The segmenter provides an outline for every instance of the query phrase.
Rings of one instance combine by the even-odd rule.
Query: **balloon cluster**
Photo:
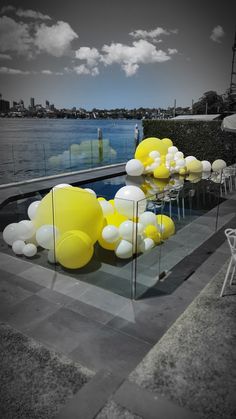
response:
[[[220,159],[214,161],[212,164],[207,160],[199,161],[195,156],[184,156],[183,152],[179,151],[178,149],[169,138],[159,139],[154,137],[150,137],[142,141],[138,146],[135,153],[134,159],[129,160],[126,165],[126,171],[129,176],[139,176],[143,174],[151,174],[157,179],[167,179],[173,174],[177,173],[181,175],[185,175],[191,173],[211,172],[211,170],[216,171],[223,170],[226,166],[225,161]]]
[[[170,139],[166,138],[162,140],[155,138],[149,138],[142,141],[138,146],[135,153],[135,158],[127,162],[126,167],[127,174],[134,178],[144,174],[152,174],[153,182],[149,180],[140,187],[134,184],[127,185],[119,189],[113,199],[108,201],[102,197],[97,197],[94,191],[87,188],[83,189],[66,184],[56,185],[42,200],[31,203],[27,210],[29,219],[7,225],[3,232],[3,239],[12,249],[15,254],[30,257],[36,256],[39,247],[48,250],[48,262],[53,263],[59,262],[64,268],[77,269],[87,265],[93,256],[95,243],[98,242],[101,247],[107,250],[114,251],[118,258],[127,259],[138,253],[144,253],[168,238],[175,233],[175,225],[171,218],[163,214],[156,215],[151,211],[147,211],[147,200],[151,188],[163,189],[172,173],[186,174],[214,170],[222,170],[226,165],[223,160],[216,160],[212,165],[207,161],[199,161],[193,156],[186,157],[175,147]],[[72,151],[75,155],[81,151],[81,145],[78,149],[74,146]],[[175,186],[180,180],[174,180],[168,183]]]

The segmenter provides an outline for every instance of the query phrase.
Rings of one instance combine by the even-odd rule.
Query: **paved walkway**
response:
[[[126,381],[129,375],[170,327],[228,260],[229,252],[224,235],[224,227],[236,227],[235,210],[235,200],[227,200],[227,212],[231,214],[230,219],[225,218],[225,223],[218,232],[189,254],[185,260],[179,262],[171,272],[171,276],[148,292],[141,300],[133,301],[111,292],[86,283],[9,255],[5,253],[0,253],[1,293],[0,320],[6,322],[22,333],[40,342],[48,348],[62,354],[95,372],[95,376],[86,384],[60,413],[58,418],[110,418],[167,418],[185,417],[190,419],[196,417],[194,413],[189,413],[185,406],[178,406],[175,402],[150,394],[149,390],[136,387],[136,383],[131,384]],[[145,400],[144,404],[135,411],[133,403],[128,405],[127,399]],[[162,413],[157,417],[157,411]]]

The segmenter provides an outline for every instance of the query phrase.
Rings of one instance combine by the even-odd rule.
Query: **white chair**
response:
[[[231,256],[230,260],[225,277],[221,291],[220,296],[221,297],[223,296],[224,290],[226,285],[231,271],[230,286],[232,285],[233,279],[235,273],[236,261],[236,229],[226,229],[225,232],[225,234],[227,238],[231,253]],[[231,270],[232,268],[232,272]]]

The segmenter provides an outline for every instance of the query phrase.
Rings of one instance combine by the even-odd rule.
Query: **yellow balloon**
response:
[[[140,143],[136,149],[135,155],[135,159],[139,159],[142,163],[146,163],[148,161],[149,157],[149,153],[152,151],[157,151],[161,154],[159,155],[163,155],[167,154],[168,150],[168,146],[159,139],[154,137],[151,137],[144,140]]]
[[[106,222],[106,226],[108,224],[115,225],[113,226],[119,227],[121,223],[129,219],[125,216],[117,212],[116,213],[110,214],[105,217]]]
[[[170,174],[169,168],[168,170],[164,164],[162,164],[156,168],[153,173],[155,178],[164,179],[165,179],[169,178]]]
[[[164,190],[164,188],[168,185],[169,181],[169,178],[165,179],[153,179],[154,184],[158,187],[158,191],[160,192]]]
[[[93,246],[92,241],[88,235],[82,231],[78,230],[71,230],[63,234],[58,240],[56,244],[56,257],[58,261],[63,267],[71,269],[77,269],[82,267],[86,265],[91,259],[93,255],[94,250]]]
[[[172,219],[169,217],[163,214],[158,214],[156,218],[157,218],[157,222],[162,228],[163,226],[163,231],[161,231],[161,237],[162,239],[166,239],[168,238],[175,233],[175,225]]]
[[[152,225],[147,225],[144,230],[145,236],[152,239],[156,244],[159,244],[161,241],[161,235],[156,226]]]
[[[165,145],[167,145],[168,148],[174,145],[173,144],[173,143],[171,139],[167,138],[163,138],[162,141]]]
[[[192,160],[192,161],[186,164],[187,172],[192,173],[198,173],[202,172],[203,168],[202,163],[198,160]]]
[[[89,235],[93,243],[97,241],[102,227],[104,219],[101,207],[99,203],[94,195],[78,187],[66,187],[64,188],[57,188],[47,194],[42,200],[38,206],[34,223],[37,228],[45,224],[53,224],[58,228],[60,233],[62,234],[70,230],[80,230]]]

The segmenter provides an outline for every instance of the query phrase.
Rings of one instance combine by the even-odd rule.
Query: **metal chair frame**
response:
[[[230,286],[232,286],[236,265],[236,229],[226,229],[225,232],[230,249],[231,253],[231,257],[230,260],[225,277],[222,287],[220,295],[221,298],[224,294],[224,291],[229,277],[230,276],[230,281]],[[230,271],[231,273],[231,277],[230,275]]]

